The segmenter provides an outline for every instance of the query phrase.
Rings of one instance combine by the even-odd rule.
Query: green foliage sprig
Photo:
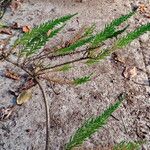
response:
[[[138,141],[134,142],[130,141],[129,142],[125,141],[124,141],[120,142],[120,143],[115,145],[112,150],[140,150],[141,149],[141,145],[145,142]]]
[[[85,29],[81,36],[80,36],[68,44],[69,45],[62,44],[66,46],[59,45],[46,50],[43,48],[46,43],[60,32],[65,26],[67,21],[68,21],[77,14],[63,16],[63,17],[50,21],[44,23],[32,29],[30,32],[26,33],[15,42],[13,47],[9,51],[5,52],[5,47],[1,49],[0,58],[2,60],[4,60],[20,68],[32,78],[35,83],[34,85],[38,85],[41,91],[45,105],[46,121],[46,145],[45,150],[48,150],[50,122],[49,118],[50,118],[47,98],[41,83],[40,84],[40,79],[44,79],[49,82],[53,82],[57,81],[57,83],[67,83],[75,85],[80,85],[85,83],[91,80],[91,75],[85,76],[78,78],[66,81],[59,79],[52,80],[49,76],[50,73],[55,71],[64,72],[69,71],[73,67],[73,63],[79,62],[83,62],[83,64],[94,64],[104,59],[109,56],[114,52],[126,46],[134,40],[143,34],[150,30],[150,23],[141,26],[137,28],[137,29],[126,34],[126,36],[121,36],[121,34],[125,32],[129,25],[127,25],[120,29],[120,25],[126,21],[132,16],[134,15],[136,11],[133,11],[129,13],[118,18],[113,20],[110,24],[106,25],[103,30],[95,34],[95,25],[90,26]],[[92,118],[86,121],[75,133],[67,144],[66,146],[66,150],[70,150],[74,147],[81,145],[87,138],[89,138],[102,127],[106,124],[109,118],[115,110],[119,107],[125,97],[121,96],[116,103],[103,112],[100,116]],[[110,46],[105,49],[101,47],[104,41],[114,38],[118,37],[115,42]],[[69,57],[63,61],[54,61],[59,58],[64,58],[65,55]],[[119,146],[126,145],[130,148],[131,143],[123,143]],[[19,53],[17,50],[15,51],[18,55],[14,55],[14,49],[19,47]],[[68,56],[74,56],[74,54],[82,54],[75,57],[70,57]],[[18,59],[11,59],[15,56]],[[80,47],[83,50],[79,50]],[[9,37],[8,42],[11,37]],[[45,78],[42,76],[45,75]]]
[[[15,42],[14,46],[18,45],[22,45],[23,47],[23,51],[22,49],[21,53],[26,53],[26,56],[28,56],[35,53],[38,50],[45,45],[48,40],[59,33],[59,31],[63,28],[65,24],[64,23],[69,20],[74,16],[77,14],[72,14],[74,15],[69,15],[50,21],[49,21],[40,25],[37,27],[36,27],[29,32],[25,33],[22,37]],[[59,26],[60,24],[64,24],[60,27]],[[50,31],[50,33],[48,36],[48,32]]]
[[[134,40],[136,39],[141,35],[147,32],[148,31],[150,31],[150,23],[149,23],[145,25],[143,25],[141,26],[132,32],[129,33],[125,36],[117,41],[115,46],[117,47],[115,48],[120,48],[118,49],[125,47],[126,46]]]
[[[100,44],[104,41],[108,39],[109,38],[115,37],[119,34],[120,34],[126,30],[128,26],[121,30],[116,30],[116,26],[117,27],[120,25],[132,16],[134,16],[132,15],[136,12],[134,11],[126,15],[122,15],[122,16],[114,20],[109,24],[105,26],[104,30],[101,32],[96,34],[96,36],[92,44],[92,46],[96,46]]]
[[[66,145],[66,150],[71,150],[71,149],[80,145],[88,138],[89,138],[102,127],[107,123],[108,119],[112,114],[120,105],[125,98],[125,95],[121,95],[115,103],[116,104],[114,104],[104,111],[100,116],[93,118],[93,117],[86,121],[75,133],[71,138],[69,142]]]
[[[79,78],[74,79],[73,83],[76,85],[80,85],[85,83],[91,80],[91,78],[92,74],[90,75]]]

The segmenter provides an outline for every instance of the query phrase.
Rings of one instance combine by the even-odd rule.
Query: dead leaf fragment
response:
[[[12,34],[12,30],[11,32],[10,28],[2,28],[1,30],[0,28],[0,33],[3,34],[13,35]]]
[[[10,7],[11,8],[13,12],[18,9],[21,5],[22,1],[20,0],[12,0]]]
[[[27,80],[20,88],[21,92],[23,90],[27,90],[31,88],[36,85],[35,81],[31,78],[27,79]]]
[[[32,90],[30,89],[26,90],[25,90],[21,92],[17,98],[17,104],[20,105],[27,102],[28,101],[32,98]]]
[[[5,107],[0,108],[0,121],[2,121],[8,119],[11,115],[14,109],[14,106],[8,106],[10,107],[4,108]]]
[[[123,73],[123,76],[128,79],[130,79],[136,76],[137,74],[137,69],[134,65],[134,67],[126,67]]]
[[[141,13],[146,13],[147,9],[147,6],[145,4],[141,4],[139,7],[140,14]]]
[[[121,63],[125,64],[125,58],[123,57],[121,57],[123,56],[117,53],[114,53],[114,60]]]
[[[10,26],[12,29],[20,29],[21,27],[17,24],[19,23],[15,22]]]
[[[50,36],[51,32],[51,31],[50,29],[47,33],[47,36]]]
[[[31,28],[28,26],[23,26],[22,29],[23,32],[26,33],[31,31]]]
[[[20,76],[16,73],[8,69],[7,69],[5,73],[5,76],[8,78],[15,80],[20,80]]]

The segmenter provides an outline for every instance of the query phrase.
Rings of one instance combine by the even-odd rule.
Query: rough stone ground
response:
[[[114,115],[118,120],[110,117],[108,124],[100,131],[95,134],[88,140],[84,143],[83,148],[91,148],[95,149],[99,147],[101,149],[119,142],[123,140],[144,140],[149,141],[143,146],[143,150],[150,150],[150,87],[148,81],[148,77],[150,77],[150,34],[148,33],[131,43],[128,47],[115,53],[120,57],[125,60],[125,64],[115,61],[112,56],[103,61],[97,65],[90,68],[82,67],[78,64],[76,64],[76,68],[61,76],[67,78],[79,76],[93,72],[97,73],[98,75],[94,80],[82,86],[76,88],[71,86],[54,84],[52,88],[60,94],[56,95],[53,91],[49,83],[44,83],[50,106],[51,123],[50,142],[50,150],[61,150],[69,138],[80,125],[88,118],[94,115],[98,115],[112,103],[114,102],[119,93],[126,92],[128,95],[127,100],[123,103],[122,107],[115,112]],[[7,23],[17,22],[22,25],[36,25],[50,19],[65,15],[65,14],[78,12],[79,14],[68,26],[68,28],[75,28],[77,31],[82,25],[87,24],[96,23],[98,29],[102,29],[104,25],[114,18],[126,13],[131,10],[131,6],[138,4],[141,2],[148,4],[150,0],[125,0],[88,0],[82,3],[78,3],[71,0],[42,0],[24,0],[19,9],[13,13],[8,9],[3,19]],[[45,121],[44,106],[41,95],[39,90],[35,87],[32,100],[18,108],[17,110],[10,119],[4,122],[0,122],[0,150],[43,150],[45,142]],[[4,77],[3,75],[5,68],[18,69],[5,62],[0,62],[0,107],[6,107],[13,104],[13,95],[9,94],[8,90],[12,89],[15,90],[20,83]],[[133,29],[140,25],[150,21],[150,20],[141,14],[138,14],[129,21],[131,25],[130,29]],[[138,70],[137,74],[133,79],[128,80],[123,77],[122,73],[126,66],[135,66]]]

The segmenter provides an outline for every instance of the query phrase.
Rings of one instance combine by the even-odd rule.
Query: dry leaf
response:
[[[6,108],[2,107],[4,108],[0,108],[0,121],[2,121],[8,119],[11,115],[13,111],[14,107],[15,106],[10,106]]]
[[[25,90],[21,92],[17,98],[17,104],[20,105],[28,101],[32,98],[32,90],[30,89],[26,90]]]
[[[11,32],[10,28],[2,28],[1,30],[0,28],[0,33],[5,34],[12,35],[12,30]]]
[[[28,80],[24,83],[26,84],[22,84],[24,85],[20,88],[21,92],[23,90],[27,90],[31,88],[36,85],[35,81],[31,78],[27,79]]]
[[[141,4],[139,7],[140,14],[141,13],[146,13],[147,9],[147,6],[145,4]]]
[[[51,31],[50,29],[47,33],[47,36],[50,36],[51,32]]]
[[[18,9],[21,5],[21,2],[23,1],[19,0],[12,0],[10,7],[11,8],[13,12]]]
[[[5,76],[8,78],[16,80],[20,80],[20,77],[17,73],[13,72],[8,69],[7,69],[5,73]]]
[[[20,29],[21,28],[18,24],[17,22],[14,22],[11,26],[12,29]]]
[[[123,76],[128,79],[130,79],[136,76],[137,74],[137,68],[135,67],[126,67],[123,73]]]
[[[22,29],[23,32],[26,33],[31,31],[31,28],[28,26],[23,26]]]
[[[114,54],[114,60],[121,63],[125,64],[125,58],[120,55],[121,54],[115,53]]]

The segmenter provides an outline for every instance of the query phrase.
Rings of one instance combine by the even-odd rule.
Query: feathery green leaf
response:
[[[58,68],[57,71],[67,72],[65,71],[67,71],[72,67],[68,64],[64,65],[63,66]]]
[[[66,54],[67,54],[76,50],[76,48],[78,48],[85,45],[89,43],[93,40],[94,36],[90,36],[92,37],[85,38],[78,41],[72,44],[68,47],[60,49],[55,53],[59,55]]]
[[[20,39],[16,40],[15,44],[13,45],[15,46],[19,44],[24,45],[25,45],[30,41],[35,38],[36,38],[40,35],[44,35],[43,34],[45,35],[48,31],[53,29],[53,28],[58,26],[59,24],[64,23],[69,20],[77,14],[72,14],[74,15],[67,15],[51,21],[46,22],[34,28],[29,32],[25,33]]]
[[[94,23],[93,25],[92,25],[89,27],[88,27],[85,29],[83,37],[87,36],[91,36],[93,33],[96,27]]]
[[[125,98],[125,95],[123,94],[121,94],[118,98],[117,102],[104,111],[101,115],[95,118],[92,118],[86,121],[75,133],[73,137],[72,136],[69,142],[66,146],[66,150],[71,150],[71,149],[80,145],[88,138],[90,138],[94,133],[98,131],[99,127],[100,128],[107,123],[108,119],[112,114],[120,105]]]
[[[64,24],[65,22],[69,20],[74,16],[77,14],[73,14],[75,15],[69,15],[44,23],[41,25],[35,28],[33,28],[30,32],[26,33],[19,39],[15,42],[14,46],[18,45],[22,45],[23,47],[23,51],[22,49],[21,54],[26,54],[24,55],[28,56],[36,52],[45,45],[47,41],[58,33],[64,26]],[[63,24],[61,27],[59,27],[57,26],[61,24]],[[49,34],[48,32],[50,32],[50,36]]]
[[[122,29],[117,31],[112,35],[108,38],[111,38],[119,36],[118,35],[123,33],[129,26],[128,24],[127,26],[126,26]]]
[[[143,142],[135,141],[137,142],[129,142],[123,141],[113,147],[113,150],[140,150],[141,148],[141,144],[142,146]]]
[[[115,37],[119,34],[120,34],[126,30],[126,28],[123,29],[119,31],[116,31],[116,27],[117,27],[123,23],[125,21],[131,17],[135,12],[136,11],[133,11],[126,15],[122,15],[122,16],[114,20],[108,25],[106,26],[104,30],[96,35],[94,40],[92,44],[93,48],[94,47],[101,44],[101,43],[109,38]]]
[[[90,75],[79,78],[74,79],[73,83],[76,85],[80,85],[85,83],[91,80],[91,78],[92,74]]]
[[[96,63],[99,62],[99,61],[104,59],[108,56],[110,56],[110,54],[114,51],[112,51],[108,49],[105,49],[101,51],[97,56],[98,57],[93,58],[89,58],[86,63],[87,65],[91,65]]]
[[[116,42],[115,47],[119,48],[123,48],[124,47],[140,36],[148,31],[150,31],[150,23],[148,23],[148,24],[140,26],[140,27],[136,29],[132,32],[129,33],[124,37],[120,39]]]
[[[25,56],[29,56],[35,53],[46,44],[47,41],[49,41],[49,39],[55,36],[55,34],[56,36],[58,32],[62,30],[61,29],[65,26],[64,25],[59,28],[52,31],[51,31],[50,35],[46,35],[46,32],[45,35],[41,35],[35,38],[28,42],[24,48],[21,52],[21,53],[27,55]]]

